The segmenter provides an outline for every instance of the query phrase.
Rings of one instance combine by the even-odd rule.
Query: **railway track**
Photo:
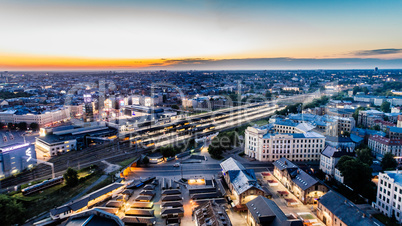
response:
[[[123,142],[116,142],[90,147],[80,151],[73,151],[49,160],[49,162],[54,164],[55,175],[58,176],[62,175],[67,168],[70,167],[77,169],[89,166],[92,164],[97,164],[102,160],[109,160],[113,161],[122,160],[129,158],[148,152],[151,148],[137,147],[130,146],[129,142]],[[233,115],[221,114],[225,112],[231,112],[230,108],[229,110],[221,112],[218,112],[218,118],[213,118],[213,114],[207,113],[211,115],[210,119],[199,123],[202,125],[213,124],[215,128],[208,131],[200,131],[193,133],[193,132],[186,134],[170,134],[172,135],[158,140],[158,146],[163,146],[173,142],[181,141],[198,136],[204,136],[249,122],[248,121],[267,117],[273,113],[276,109],[272,106],[263,105],[259,105],[254,107],[247,106],[242,109],[235,109]],[[0,181],[0,188],[7,188],[27,183],[31,181],[50,178],[51,176],[51,171],[50,167],[43,164],[39,164],[31,170],[23,172],[15,176],[4,179]],[[147,137],[146,139],[151,140],[166,134],[153,132],[155,134],[144,134],[140,137]],[[269,111],[266,110],[268,106]],[[226,124],[232,122],[228,125]]]

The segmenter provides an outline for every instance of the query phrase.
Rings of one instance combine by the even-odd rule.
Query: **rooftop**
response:
[[[373,225],[378,226],[382,224],[376,220],[365,215],[368,215],[360,209],[355,205],[347,199],[334,191],[330,191],[319,199],[319,203],[320,203],[343,222],[347,225],[360,226],[366,226]]]
[[[391,139],[376,135],[373,135],[372,137],[371,135],[369,139],[385,145],[390,146],[398,146],[402,145],[402,140],[398,139]]]
[[[262,196],[258,196],[258,197],[246,203],[246,205],[250,213],[257,223],[263,225],[280,226],[284,225],[295,226],[302,226],[303,224],[301,220],[297,219],[289,219],[276,204],[276,203]]]
[[[323,150],[321,154],[325,156],[330,158],[332,157],[336,158],[340,158],[340,157],[345,155],[354,156],[354,154],[356,153],[342,150],[340,150],[331,146],[326,146],[324,150]]]

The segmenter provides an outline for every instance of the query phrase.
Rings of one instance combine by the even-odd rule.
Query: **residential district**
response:
[[[375,70],[225,71],[61,72],[0,72],[0,190],[1,225],[253,225],[329,225],[343,226],[370,225],[400,225],[402,221],[402,70]]]

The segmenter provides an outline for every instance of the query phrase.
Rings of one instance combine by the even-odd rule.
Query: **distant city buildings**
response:
[[[52,110],[39,113],[37,112],[31,112],[20,110],[11,110],[0,112],[0,122],[7,124],[12,123],[14,124],[23,122],[27,123],[28,127],[31,123],[37,123],[41,127],[48,125],[52,125],[55,123],[65,122],[69,120],[70,116],[69,112],[65,107],[60,109]]]

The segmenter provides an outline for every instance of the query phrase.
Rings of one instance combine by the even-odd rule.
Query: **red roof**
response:
[[[374,141],[378,142],[382,144],[386,145],[390,146],[389,145],[393,146],[402,145],[402,140],[398,139],[391,139],[387,138],[377,135],[372,135],[374,136],[370,136],[369,140],[370,139]]]
[[[373,123],[378,123],[388,126],[395,126],[395,124],[391,122],[378,119],[373,121],[375,122]]]

